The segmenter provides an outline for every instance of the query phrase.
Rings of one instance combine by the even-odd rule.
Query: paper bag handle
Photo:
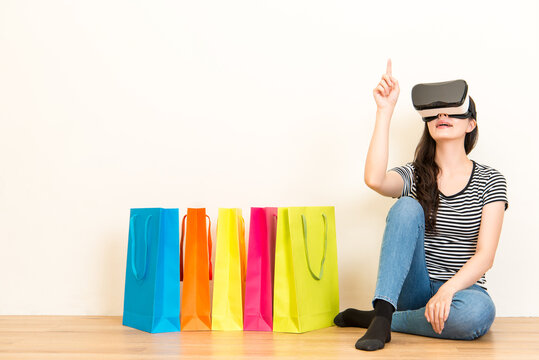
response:
[[[131,237],[133,246],[132,244],[131,259],[131,268],[136,280],[141,280],[145,277],[147,269],[148,251],[148,231],[150,219],[152,218],[152,215],[148,216],[145,222],[144,239],[144,268],[141,275],[137,270],[135,262],[135,256],[136,242],[137,244],[135,233],[135,220],[138,215],[135,215],[130,218],[130,234],[129,238],[131,243]]]
[[[308,253],[307,230],[307,225],[306,218],[304,214],[302,214],[303,234],[305,246],[305,253],[308,267],[310,272],[312,276],[315,280],[320,280],[323,275],[323,266],[326,258],[327,252],[327,241],[328,243],[327,234],[327,218],[325,214],[322,215],[324,222],[324,249],[323,256],[321,262],[319,274],[318,277],[313,271],[310,262]]]
[[[212,247],[211,228],[211,220],[209,216],[207,214],[206,217],[207,217],[209,222],[208,229],[208,245],[209,265],[209,280],[212,280],[212,264],[211,260],[212,256]]]
[[[245,222],[244,218],[240,214],[241,224],[241,236],[239,233],[239,248],[241,265],[242,279],[243,284],[245,283],[246,273],[246,263],[245,242]]]
[[[185,220],[187,216],[188,215],[185,215],[182,220],[182,227],[180,245],[180,281],[183,281],[183,267],[184,269],[183,260],[183,247],[185,228]],[[212,264],[211,260],[212,252],[211,226],[211,221],[210,217],[207,215],[205,216],[209,219],[208,231],[207,236],[208,234],[209,259],[209,280],[212,280]]]

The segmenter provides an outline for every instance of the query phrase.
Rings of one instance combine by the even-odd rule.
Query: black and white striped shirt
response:
[[[428,273],[431,279],[445,281],[450,279],[475,253],[481,220],[483,206],[493,201],[505,201],[505,211],[508,207],[506,179],[499,171],[489,166],[480,164],[473,161],[472,174],[465,188],[455,194],[447,196],[440,193],[440,199],[436,225],[439,235],[435,236],[427,231],[425,233],[425,256]],[[412,161],[407,164],[390,169],[400,174],[404,181],[403,191],[399,197],[410,196],[416,199],[416,189],[413,174],[414,167]],[[485,274],[475,283],[486,290],[486,281]]]

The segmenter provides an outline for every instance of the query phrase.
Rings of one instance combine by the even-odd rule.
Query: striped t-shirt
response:
[[[477,163],[473,160],[473,168],[471,176],[466,186],[456,194],[446,196],[440,193],[436,225],[439,235],[435,236],[425,230],[425,260],[430,279],[446,281],[456,274],[460,269],[475,253],[481,220],[483,206],[493,201],[505,201],[505,211],[508,207],[506,179],[499,171],[491,167]],[[390,169],[400,174],[404,181],[403,191],[399,197],[410,196],[416,199],[416,188],[413,175],[414,164],[410,162],[404,165]],[[486,281],[485,274],[475,283],[486,290]]]

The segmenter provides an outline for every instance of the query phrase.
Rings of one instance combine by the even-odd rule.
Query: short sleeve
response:
[[[506,178],[497,170],[493,169],[490,176],[486,183],[485,188],[483,195],[483,206],[489,203],[496,201],[505,201],[505,207],[504,211],[508,209],[507,187]]]
[[[402,179],[403,177],[404,184],[402,192],[399,198],[403,196],[410,196],[412,191],[413,181],[413,174],[414,170],[413,163],[409,162],[404,165],[392,168],[388,171],[394,171],[401,175]]]

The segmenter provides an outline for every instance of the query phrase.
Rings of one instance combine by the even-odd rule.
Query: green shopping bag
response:
[[[278,215],[275,260],[273,331],[299,333],[332,326],[334,317],[339,313],[339,296],[335,218],[334,207],[289,207],[278,209]]]

